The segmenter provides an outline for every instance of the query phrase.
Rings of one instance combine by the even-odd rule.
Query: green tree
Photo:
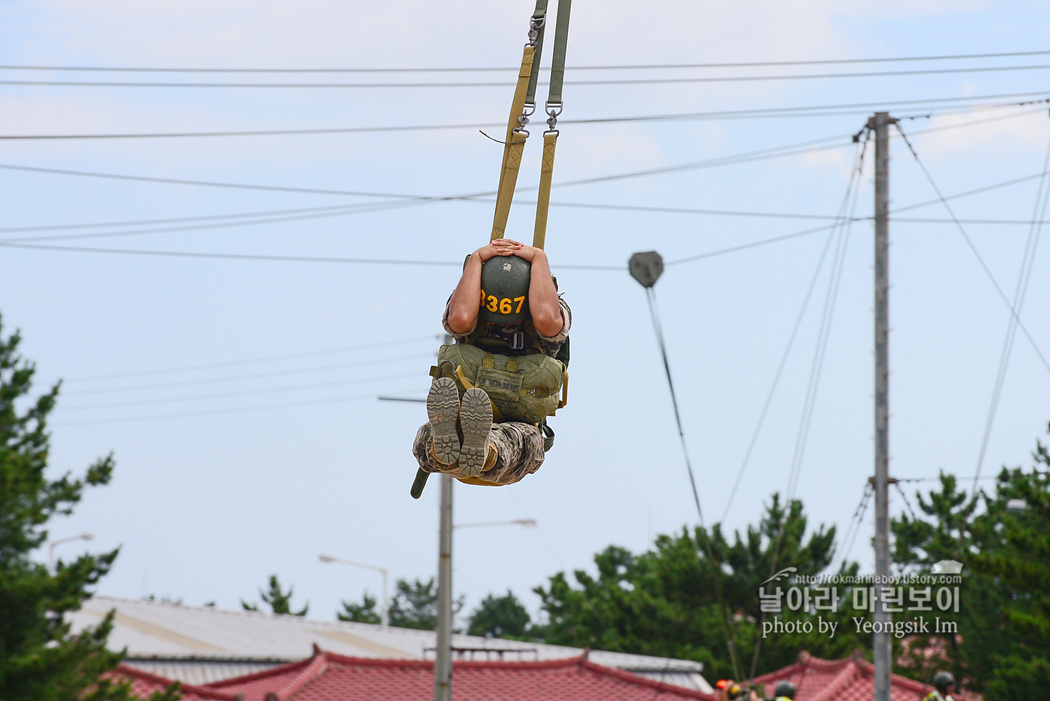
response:
[[[530,615],[524,606],[509,589],[506,595],[502,596],[489,595],[484,598],[479,607],[469,616],[467,634],[497,638],[526,638],[531,620]]]
[[[435,631],[437,618],[437,588],[433,577],[426,582],[417,579],[412,582],[399,578],[396,583],[396,593],[390,605],[389,620],[391,626]],[[463,607],[463,597],[453,600],[453,616]]]
[[[283,592],[276,573],[269,577],[269,588],[267,592],[260,589],[260,595],[264,603],[268,604],[274,614],[305,616],[308,610],[308,602],[300,611],[293,611],[291,607],[291,599],[295,588],[290,586],[287,592]],[[242,599],[241,603],[244,610],[259,611],[258,605],[254,603],[249,604]]]
[[[621,547],[611,546],[594,557],[598,577],[581,570],[573,572],[574,583],[563,572],[550,577],[547,585],[533,589],[541,598],[541,610],[547,620],[534,631],[549,643],[698,660],[712,676],[749,676],[754,659],[759,672],[793,663],[802,648],[818,656],[843,657],[867,643],[841,624],[835,637],[817,634],[761,637],[762,616],[759,588],[774,573],[791,565],[799,575],[818,575],[831,565],[835,529],[822,527],[805,538],[807,523],[800,501],[792,501],[785,509],[775,494],[758,526],[727,539],[719,523],[708,529],[699,527],[676,536],[660,535],[651,550],[638,556]],[[850,612],[843,610],[821,614],[843,623]],[[813,617],[810,611],[784,612],[783,619]],[[730,663],[730,644],[736,650],[737,670]],[[855,564],[845,572],[855,572]]]
[[[1050,686],[1050,471],[1050,456],[1045,446],[1037,441],[1034,470],[1003,469],[997,477],[994,493],[969,495],[959,489],[954,476],[941,474],[939,488],[925,495],[918,494],[919,513],[893,519],[894,560],[905,573],[927,574],[939,560],[955,560],[963,564],[961,582],[958,586],[959,610],[935,611],[936,618],[953,623],[957,632],[920,634],[909,641],[915,660],[901,671],[927,681],[936,667],[947,666],[974,691],[982,692],[989,701],[1026,697],[1041,698]]]
[[[112,613],[97,626],[73,635],[65,614],[78,610],[113,564],[119,550],[97,555],[82,555],[71,563],[59,562],[53,575],[44,565],[31,561],[30,553],[45,544],[49,534],[45,526],[55,515],[70,515],[86,488],[108,484],[115,464],[111,456],[96,461],[81,479],[67,474],[52,480],[46,476],[50,437],[46,422],[57,401],[59,384],[34,400],[30,398],[35,366],[18,356],[19,333],[4,338],[0,323],[0,699],[28,699],[43,701],[77,699],[96,701],[131,698],[129,684],[99,679],[118,664],[123,656],[106,650],[106,639],[112,627]],[[176,699],[177,684],[164,693],[153,698]]]
[[[375,597],[370,596],[367,592],[363,595],[363,600],[361,604],[356,604],[345,601],[342,601],[343,611],[337,613],[337,619],[341,621],[349,621],[374,624],[379,624],[381,621],[381,614],[377,609]]]

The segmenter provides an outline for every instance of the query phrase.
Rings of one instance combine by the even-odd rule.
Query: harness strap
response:
[[[545,235],[547,223],[550,199],[556,143],[558,134],[558,130],[552,130],[544,133],[544,146],[538,195],[533,243],[534,247],[543,249],[545,244]]]
[[[543,41],[546,24],[546,16],[548,0],[537,0],[535,9],[530,24],[530,43],[535,43],[534,64],[539,67],[542,51]],[[527,91],[525,105],[532,107],[529,114],[534,110],[536,89],[539,75],[539,70],[532,71]],[[531,38],[535,32],[535,40]]]
[[[557,20],[552,58],[552,64],[548,100],[548,106],[561,104],[568,29],[571,6],[571,0],[559,0],[558,5]]]
[[[559,131],[556,129],[557,119],[562,110],[562,94],[568,27],[572,0],[559,0],[552,57],[551,74],[546,106],[548,130],[544,134],[544,148],[542,162],[534,232],[533,247],[544,249],[556,144]]]
[[[530,43],[525,46],[508,123],[503,160],[497,194],[496,206],[490,240],[502,238],[506,227],[524,145],[529,133],[523,125],[527,120],[527,116],[524,112],[528,88],[533,72],[536,45]]]

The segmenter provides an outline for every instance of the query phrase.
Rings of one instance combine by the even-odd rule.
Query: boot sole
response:
[[[471,388],[464,393],[460,406],[460,424],[463,434],[463,442],[459,456],[460,467],[467,476],[476,476],[480,474],[486,461],[489,435],[492,427],[492,405],[486,392],[478,388]]]
[[[453,379],[445,377],[434,379],[428,394],[427,403],[427,412],[433,435],[433,447],[435,460],[444,465],[451,465],[456,463],[460,456],[460,443],[456,428],[460,410],[459,391]]]

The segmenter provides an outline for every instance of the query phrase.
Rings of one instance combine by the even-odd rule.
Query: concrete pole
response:
[[[434,673],[434,701],[451,701],[452,666],[451,653],[452,607],[452,517],[452,495],[453,485],[451,476],[444,474],[441,477],[440,519],[437,608],[436,653]]]
[[[874,541],[875,559],[874,616],[875,630],[873,644],[874,680],[874,701],[890,701],[892,667],[890,626],[892,616],[885,608],[879,586],[888,586],[890,568],[888,489],[889,485],[888,396],[888,334],[889,328],[888,297],[889,287],[888,264],[889,161],[888,128],[893,121],[886,112],[879,112],[868,122],[875,134],[875,397],[875,534]]]

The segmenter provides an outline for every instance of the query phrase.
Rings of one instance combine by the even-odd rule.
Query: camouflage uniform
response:
[[[511,484],[538,470],[544,459],[544,436],[539,428],[529,423],[508,421],[493,424],[489,436],[489,443],[496,451],[495,465],[474,478],[496,485]],[[428,422],[419,428],[414,441],[412,451],[421,469],[430,472],[442,472],[457,478],[470,478],[457,464],[449,466],[436,461],[431,446],[434,431]],[[543,353],[552,357],[556,356],[568,337],[571,324],[571,311],[565,301],[559,297],[564,326],[557,336],[551,337],[538,336]],[[453,332],[448,323],[448,307],[446,306],[442,321],[445,330],[458,342],[462,342],[474,332],[473,328],[466,333],[460,334]]]

